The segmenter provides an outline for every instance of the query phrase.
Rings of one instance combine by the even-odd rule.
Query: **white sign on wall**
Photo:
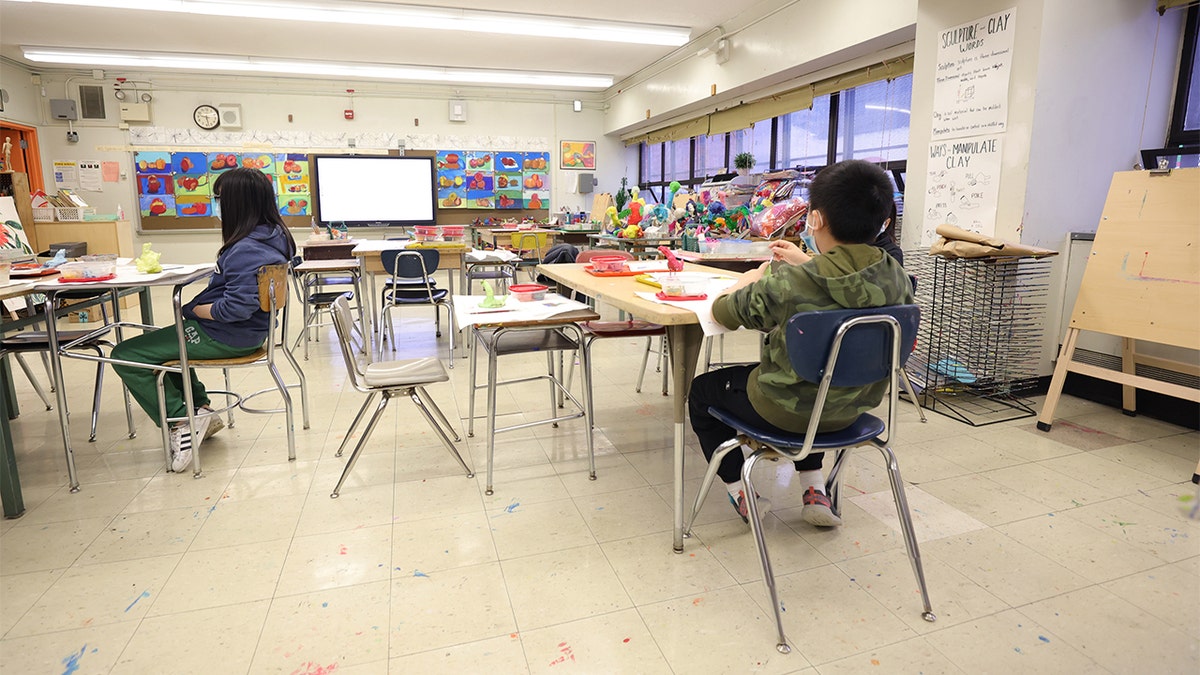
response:
[[[1015,7],[940,32],[938,38],[937,65],[933,102],[933,140],[1002,132],[1006,130],[1008,93],[1015,28]]]
[[[995,234],[995,218],[998,202],[998,191],[1001,166],[1003,134],[987,135],[930,143],[926,184],[927,192],[923,217],[922,246],[929,246],[937,236],[934,229],[941,224],[950,224],[969,231],[991,236]]]

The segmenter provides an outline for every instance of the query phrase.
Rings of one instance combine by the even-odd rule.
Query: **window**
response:
[[[791,168],[821,168],[834,161],[851,158],[875,162],[900,175],[905,171],[909,138],[912,74],[885,81],[879,81],[814,99],[811,108],[760,121],[743,130],[641,146],[641,172],[637,185],[657,193],[674,179],[686,186],[698,185],[715,174],[732,171],[732,157],[741,152],[750,152],[755,158],[754,173]],[[1200,102],[1200,84],[1195,99]]]
[[[1200,8],[1194,5],[1187,9],[1184,37],[1170,131],[1167,145],[1171,147],[1200,144],[1200,66],[1200,52],[1197,48],[1198,33],[1200,33]]]
[[[829,139],[829,116],[830,96],[823,96],[813,100],[812,108],[787,114],[779,118],[779,131],[777,135],[777,145],[778,169],[811,166],[824,166],[827,162]]]
[[[751,173],[759,173],[771,170],[771,154],[772,149],[771,138],[771,131],[773,120],[764,120],[747,129],[731,132],[729,145],[730,165],[732,161],[732,157],[743,152],[749,152],[755,156],[755,165],[752,169]]]
[[[907,153],[911,104],[912,75],[906,75],[891,81],[879,81],[842,92],[839,109],[838,133],[839,137],[837,160],[860,159],[880,163],[907,159]]]
[[[729,164],[726,153],[727,136],[725,133],[696,138],[696,177],[707,178],[719,173],[726,172]]]

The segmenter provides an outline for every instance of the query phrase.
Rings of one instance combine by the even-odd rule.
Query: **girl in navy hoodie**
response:
[[[272,180],[260,171],[237,167],[220,175],[213,184],[214,212],[221,220],[222,244],[217,256],[216,269],[207,287],[183,308],[184,329],[189,359],[218,359],[244,356],[258,350],[267,336],[271,317],[259,307],[257,275],[262,266],[287,263],[295,253],[296,243],[280,217]],[[192,447],[223,427],[218,415],[212,414],[205,388],[192,369],[190,376],[194,402],[198,405],[195,429],[190,429],[186,420],[172,423],[170,438],[173,471],[181,472],[192,462]],[[180,357],[176,330],[167,327],[120,342],[111,352],[114,359],[158,365]],[[118,364],[114,368],[141,407],[155,423],[161,425],[156,392],[157,371]],[[187,416],[181,375],[169,372],[162,381],[168,418]]]

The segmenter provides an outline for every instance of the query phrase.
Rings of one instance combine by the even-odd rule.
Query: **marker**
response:
[[[512,312],[517,310],[511,309],[498,309],[494,310],[490,310],[480,311],[474,312],[474,314],[486,314],[506,312]]]

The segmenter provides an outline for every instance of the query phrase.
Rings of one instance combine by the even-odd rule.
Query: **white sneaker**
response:
[[[203,439],[210,423],[210,416],[205,415],[196,418],[196,427],[193,432],[186,423],[180,422],[173,426],[170,433],[170,439],[172,458],[172,471],[177,472],[184,472],[192,462],[193,447],[198,447]]]
[[[196,412],[198,416],[205,413],[205,419],[209,419],[209,425],[203,436],[202,440],[206,440],[214,435],[226,426],[219,415],[215,414],[213,408],[207,404],[198,408]]]

